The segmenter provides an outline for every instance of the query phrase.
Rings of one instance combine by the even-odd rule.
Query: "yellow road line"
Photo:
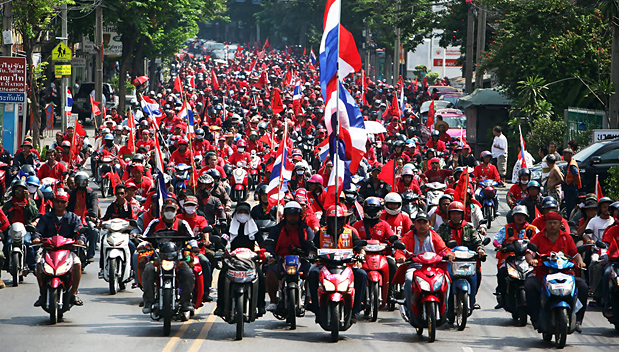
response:
[[[182,324],[177,333],[172,337],[170,339],[162,351],[163,352],[172,352],[176,344],[184,334],[191,323],[196,322],[190,319],[182,323]],[[196,310],[196,315],[197,315],[202,307],[201,307]]]
[[[208,318],[207,319],[199,333],[198,337],[196,338],[190,347],[188,351],[189,352],[197,352],[200,348],[213,324],[213,323],[217,317],[217,316],[213,314],[215,307],[213,307]]]

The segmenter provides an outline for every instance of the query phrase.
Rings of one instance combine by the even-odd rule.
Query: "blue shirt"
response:
[[[82,221],[75,213],[67,211],[65,213],[59,220],[52,210],[52,213],[47,213],[40,218],[36,227],[37,233],[34,238],[47,238],[52,237],[57,234],[66,238],[73,238],[71,239],[86,241],[85,236],[80,235],[79,231],[82,226]]]

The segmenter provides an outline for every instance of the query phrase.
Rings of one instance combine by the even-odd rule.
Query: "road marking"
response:
[[[462,347],[463,352],[474,352],[472,348],[470,347]]]
[[[188,352],[197,352],[205,340],[207,335],[213,324],[217,316],[213,314],[215,307],[213,307],[208,318],[207,319],[199,333],[199,334],[190,347]]]
[[[177,333],[171,338],[170,339],[162,351],[163,352],[172,352],[176,344],[184,334],[191,323],[196,321],[188,320],[184,322],[183,322]],[[201,307],[196,310],[195,314],[197,315],[200,311]]]

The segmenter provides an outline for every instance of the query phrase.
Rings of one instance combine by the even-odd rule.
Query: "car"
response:
[[[74,97],[73,113],[77,113],[80,121],[84,123],[86,118],[90,118],[91,114],[90,95],[94,88],[95,82],[85,82],[80,85],[80,89]],[[119,100],[112,85],[109,83],[103,83],[103,94],[105,95],[106,103],[106,108],[108,111],[112,108],[118,106]]]
[[[424,101],[420,107],[420,115],[424,123],[426,122],[429,109],[430,106],[433,101],[434,103],[434,110],[435,112],[442,109],[450,108],[453,104],[448,101],[440,100],[435,100],[431,101]]]
[[[609,139],[597,142],[590,145],[580,151],[573,156],[577,163],[581,174],[582,191],[588,193],[595,193],[595,186],[596,174],[600,183],[603,184],[609,175],[608,170],[614,166],[619,166],[619,138]],[[531,172],[531,179],[540,182],[542,173],[541,162],[530,168]],[[567,164],[565,161],[560,161],[556,164],[565,175]]]
[[[440,95],[439,100],[443,100],[451,102],[454,106],[455,106],[458,100],[466,94],[463,93],[445,93],[447,94]]]
[[[464,135],[466,137],[466,128],[467,118],[460,109],[441,109],[435,112],[435,121],[441,120],[446,122],[450,126],[446,133],[451,136],[459,138]]]

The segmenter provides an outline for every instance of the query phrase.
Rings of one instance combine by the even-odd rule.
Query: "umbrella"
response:
[[[134,79],[135,80],[131,83],[136,87],[143,84],[149,80],[150,79],[146,76],[141,76]]]
[[[366,132],[369,133],[374,134],[385,133],[387,132],[384,126],[378,122],[376,121],[364,121],[365,127]]]

